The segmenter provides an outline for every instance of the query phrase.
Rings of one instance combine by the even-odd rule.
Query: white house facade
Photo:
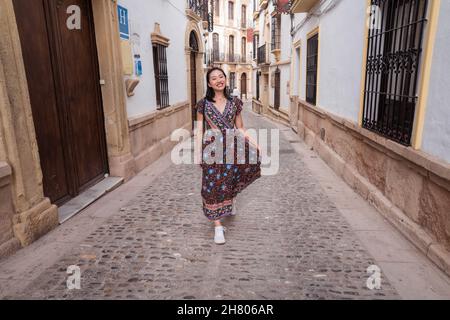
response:
[[[448,53],[450,46],[450,5],[448,1],[431,0],[369,1],[337,0],[313,1],[300,0],[291,2],[291,12],[295,15],[293,23],[290,125],[344,180],[373,205],[441,268],[449,273],[450,227],[450,108],[448,108],[450,75],[447,71],[450,60]]]

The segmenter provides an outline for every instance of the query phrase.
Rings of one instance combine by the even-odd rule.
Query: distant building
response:
[[[347,183],[372,204],[439,266],[449,273],[450,233],[450,107],[450,75],[448,71],[450,63],[450,18],[450,1],[405,0],[367,1],[339,0],[317,1],[292,0],[292,31],[282,33],[282,41],[291,41],[290,109],[289,120],[291,126]]]
[[[252,38],[253,34],[252,7],[252,1],[248,0],[213,0],[214,6],[214,31],[209,34],[207,45],[207,63],[209,67],[216,66],[223,68],[228,77],[228,85],[231,93],[235,87],[238,88],[243,99],[250,99],[252,95],[251,85],[252,57]]]

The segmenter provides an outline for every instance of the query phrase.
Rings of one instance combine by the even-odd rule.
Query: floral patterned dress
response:
[[[206,124],[206,131],[203,137],[203,157],[201,165],[203,171],[202,182],[202,189],[201,193],[203,201],[203,210],[206,217],[211,221],[216,221],[231,215],[233,210],[233,198],[245,189],[256,180],[261,177],[261,160],[259,147],[252,143],[239,132],[235,125],[236,118],[242,111],[243,107],[243,103],[238,97],[228,101],[222,114],[213,103],[205,99],[198,102],[196,108],[198,113],[203,113]],[[210,144],[215,142],[216,135],[209,135],[213,131],[217,132],[221,132],[219,145],[223,146],[219,156],[215,154],[216,148],[210,153],[211,148]],[[231,131],[237,138],[227,143],[227,136]],[[210,156],[214,157],[214,161],[206,161]],[[234,159],[229,162],[230,152]],[[245,159],[242,157],[245,144]],[[227,147],[231,150],[227,156]],[[240,157],[238,158],[238,149]]]

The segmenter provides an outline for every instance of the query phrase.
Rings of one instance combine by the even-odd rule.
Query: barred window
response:
[[[214,13],[215,11],[215,16],[218,17],[220,17],[220,0],[215,0],[215,5],[214,3],[215,8]]]
[[[234,2],[230,1],[228,3],[228,19],[230,20],[234,20]]]
[[[247,41],[245,37],[242,37],[241,44],[241,62],[245,62],[244,63],[246,62],[247,49],[246,51]]]
[[[365,88],[364,92],[363,127],[404,145],[410,146],[416,106],[418,99],[417,95],[418,81],[424,29],[426,22],[428,0],[371,0],[372,8],[371,25],[369,30]]]
[[[259,42],[259,35],[254,35],[253,42],[253,59],[257,59],[257,54]]]
[[[230,92],[232,92],[236,85],[236,74],[233,72],[231,72],[230,75],[230,89],[229,87]]]
[[[318,59],[318,43],[319,35],[317,34],[308,39],[307,46],[307,64],[306,87],[306,101],[311,104],[316,105],[317,101],[317,81]]]
[[[169,92],[168,79],[167,62],[166,47],[156,43],[153,47],[153,55],[154,69],[156,88],[156,95],[158,110],[165,108],[169,106]]]
[[[216,62],[220,61],[219,50],[219,34],[215,33],[213,35],[213,61]]]
[[[228,58],[228,62],[235,62],[235,56],[234,41],[234,37],[235,36],[231,35],[229,37],[229,43]]]
[[[246,28],[246,19],[247,21],[246,12],[246,6],[244,5],[242,5],[241,12],[241,26],[242,28]]]
[[[272,17],[272,31],[271,29],[272,35],[271,51],[278,49],[280,49],[281,37],[281,16],[278,14]]]

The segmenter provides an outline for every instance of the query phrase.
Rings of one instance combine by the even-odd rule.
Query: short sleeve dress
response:
[[[203,137],[202,181],[202,188],[201,193],[203,201],[203,213],[211,221],[219,220],[232,214],[233,199],[251,184],[261,177],[261,157],[259,148],[242,135],[236,127],[236,117],[243,111],[243,101],[236,97],[228,100],[223,113],[218,110],[213,102],[203,99],[198,102],[196,106],[197,112],[204,115],[206,130]]]

